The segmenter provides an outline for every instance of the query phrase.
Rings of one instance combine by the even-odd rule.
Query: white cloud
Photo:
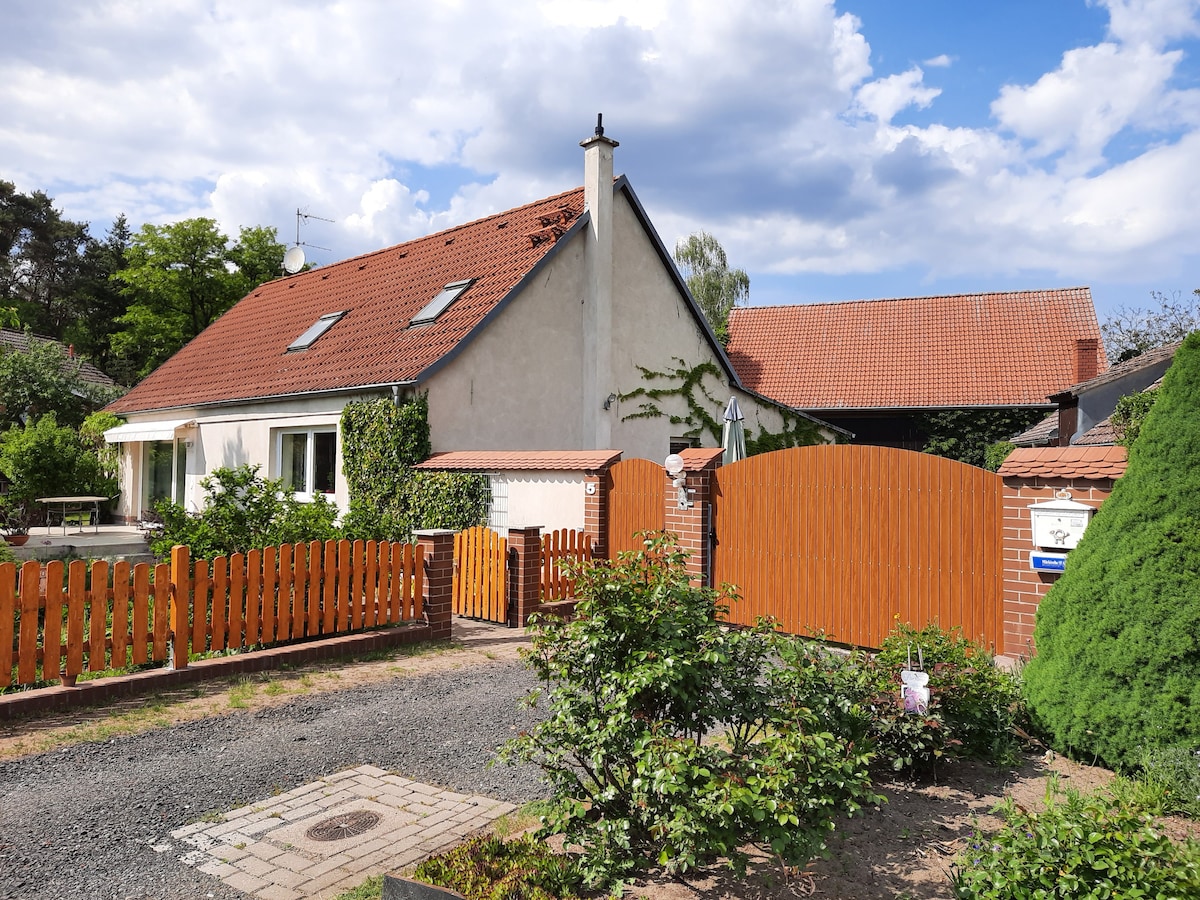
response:
[[[866,113],[886,124],[899,112],[910,105],[926,109],[942,90],[923,86],[923,71],[918,67],[914,67],[905,72],[874,80],[861,86],[856,94],[856,103]]]
[[[1159,49],[1167,42],[1200,34],[1196,16],[1200,8],[1200,0],[1099,0],[1100,4],[1108,9],[1110,16],[1109,34],[1116,40],[1132,44],[1146,44]]]

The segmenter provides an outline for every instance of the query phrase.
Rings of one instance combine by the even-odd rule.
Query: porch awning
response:
[[[118,443],[172,440],[177,429],[195,424],[195,419],[180,419],[149,422],[129,423],[104,431],[104,438],[107,443]]]

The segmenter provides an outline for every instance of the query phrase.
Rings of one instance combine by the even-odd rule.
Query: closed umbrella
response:
[[[722,445],[724,450],[723,464],[727,465],[746,458],[747,454],[745,439],[744,422],[736,397],[731,397],[724,414],[724,423]]]

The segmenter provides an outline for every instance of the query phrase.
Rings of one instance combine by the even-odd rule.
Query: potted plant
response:
[[[11,546],[21,546],[26,543],[29,537],[30,517],[26,503],[14,500],[8,496],[0,497],[0,531],[4,533],[4,538]]]

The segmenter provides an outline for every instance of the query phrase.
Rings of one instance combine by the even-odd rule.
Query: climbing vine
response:
[[[704,383],[706,375],[722,381],[722,371],[710,360],[689,368],[684,359],[674,358],[676,366],[664,372],[655,371],[641,366],[637,367],[645,381],[653,386],[640,387],[620,396],[621,401],[638,400],[637,411],[623,416],[622,421],[666,417],[672,424],[686,427],[680,437],[701,439],[706,435],[718,446],[722,441],[723,422],[720,418],[726,402],[711,393]],[[791,447],[824,443],[824,439],[816,422],[780,407],[784,428],[779,432],[769,432],[764,428],[756,434],[752,428],[746,427],[747,452],[751,455]],[[687,409],[687,415],[667,415],[659,404],[670,398],[682,399]]]
[[[485,522],[491,493],[485,475],[414,470],[413,466],[429,457],[431,451],[427,396],[423,394],[397,405],[386,399],[351,402],[344,408],[341,420],[344,468],[351,505],[342,525],[348,538],[409,541],[414,530],[429,528],[460,529]]]

